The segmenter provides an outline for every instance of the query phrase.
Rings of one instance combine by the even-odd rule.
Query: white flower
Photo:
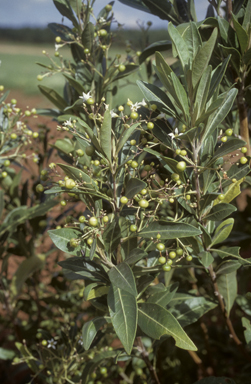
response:
[[[70,119],[65,121],[63,124],[65,126],[67,126],[72,127],[73,126],[71,121],[71,117]]]
[[[146,106],[147,104],[143,98],[142,102],[136,102],[136,103],[131,105],[130,107],[132,111],[136,111],[142,106]]]
[[[80,339],[79,338],[78,342],[82,347],[83,343],[83,340],[81,336]]]
[[[117,117],[118,117],[118,114],[115,113],[114,110],[111,110],[110,113],[112,118]]]
[[[22,127],[22,122],[21,121],[17,121],[16,126],[17,126],[17,130],[20,131]]]
[[[83,92],[83,95],[78,97],[81,98],[83,99],[83,103],[84,102],[90,98],[91,98],[91,92],[90,90],[87,94]]]
[[[109,104],[105,104],[104,102],[105,110],[108,110],[109,108]]]
[[[55,44],[55,51],[57,52],[59,48],[63,47],[63,44]]]
[[[57,341],[56,341],[52,338],[53,339],[49,340],[48,341],[47,347],[50,348],[56,349],[56,347],[55,347],[57,343]]]
[[[106,23],[106,19],[105,19],[102,17],[101,16],[98,20],[99,23]]]
[[[178,128],[175,128],[174,133],[167,134],[171,137],[172,141],[173,139],[178,137],[179,136],[183,134],[181,133],[179,133]]]

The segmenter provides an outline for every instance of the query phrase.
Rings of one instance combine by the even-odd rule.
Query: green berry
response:
[[[189,254],[186,258],[187,261],[192,261],[193,257],[190,255]]]
[[[88,238],[87,240],[87,244],[90,245],[92,245],[93,241],[93,238]]]
[[[85,48],[84,51],[85,54],[89,54],[90,52],[91,51],[87,48]]]
[[[171,178],[172,180],[177,182],[180,178],[179,174],[175,173],[174,172],[171,176]]]
[[[16,133],[12,133],[10,136],[11,139],[13,140],[17,139],[17,134]]]
[[[4,166],[7,167],[10,165],[10,160],[5,160],[4,162]]]
[[[181,153],[181,150],[180,149],[176,149],[175,153],[178,155],[182,154]]]
[[[136,120],[138,117],[138,113],[136,111],[132,111],[130,115],[130,118],[134,120]]]
[[[112,5],[108,4],[105,6],[105,10],[108,12],[110,12],[112,9]]]
[[[1,175],[2,175],[3,178],[6,178],[8,175],[9,174],[5,171],[3,171]]]
[[[137,161],[133,161],[130,163],[130,167],[136,169],[138,166],[138,162]]]
[[[38,75],[37,78],[38,81],[42,81],[43,80],[43,76],[42,75]]]
[[[158,259],[158,262],[163,265],[164,264],[166,264],[166,257],[162,256],[161,255]]]
[[[92,156],[94,153],[95,152],[95,148],[93,146],[89,146],[87,147],[86,147],[85,151],[88,156]]]
[[[102,375],[106,375],[107,371],[107,368],[105,367],[101,367],[100,370],[100,374]]]
[[[42,340],[41,343],[43,346],[47,346],[47,341],[46,340]]]
[[[147,123],[147,128],[151,130],[154,128],[154,123],[150,122]]]
[[[178,256],[182,256],[183,254],[183,249],[182,248],[178,248],[176,249],[176,253]],[[174,251],[174,253],[175,253],[175,252]]]
[[[63,205],[63,207],[67,205],[65,204],[67,204],[65,200],[62,200],[60,203],[62,207]]]
[[[124,72],[126,70],[126,66],[122,64],[121,63],[118,67],[119,72]]]
[[[127,204],[128,202],[128,198],[126,196],[122,196],[120,199],[120,202],[123,204]]]
[[[93,105],[95,102],[93,98],[91,97],[90,97],[84,102],[89,105]]]
[[[244,165],[245,164],[249,161],[248,160],[247,158],[243,156],[243,157],[240,158],[240,163]]]
[[[76,152],[77,156],[80,157],[84,156],[84,151],[81,149],[77,149]]]
[[[141,195],[146,195],[147,194],[147,190],[146,189],[142,189],[140,192]]]
[[[162,270],[165,272],[169,272],[171,270],[171,266],[167,264],[166,264],[162,266]]]
[[[67,179],[65,182],[65,187],[68,189],[73,189],[76,185],[75,181],[72,179]]]
[[[181,156],[186,156],[187,155],[187,151],[185,150],[181,150],[180,153]]]
[[[221,140],[223,143],[227,142],[227,136],[223,136],[221,139]]]
[[[136,140],[131,140],[130,143],[130,145],[135,146],[136,144]]]
[[[78,246],[78,242],[77,239],[73,238],[71,238],[70,241],[70,246],[74,248]]]
[[[173,259],[176,257],[176,252],[172,251],[170,253],[169,251],[169,256],[172,260]],[[182,253],[183,255],[183,252]]]
[[[232,136],[233,132],[233,130],[232,129],[228,129],[225,131],[225,135],[228,136]]]
[[[84,223],[86,220],[85,216],[81,215],[78,220],[79,220],[80,223]]]
[[[15,99],[11,99],[11,104],[16,105],[17,104],[17,100]]]
[[[105,29],[101,29],[98,31],[98,35],[102,37],[108,36],[107,35],[107,31]]]
[[[39,137],[39,133],[37,132],[33,132],[32,134],[33,138],[38,138]]]
[[[109,217],[107,215],[102,218],[102,219],[104,223],[108,223],[109,221]]]
[[[30,117],[31,116],[31,112],[28,110],[27,110],[24,112],[25,116]]]
[[[186,167],[186,163],[183,161],[179,161],[181,162],[178,162],[176,166],[177,170],[181,171],[185,171]]]
[[[140,199],[138,203],[141,208],[147,208],[149,206],[149,202],[145,199]]]
[[[171,197],[169,200],[170,203],[174,203],[175,202],[174,198]]]
[[[44,190],[44,188],[42,184],[38,184],[36,187],[36,191],[39,193],[43,192]]]
[[[150,165],[145,165],[144,168],[144,170],[148,172],[152,170],[150,169],[152,169]]]
[[[55,39],[56,44],[57,43],[60,43],[61,41],[61,37],[59,36],[58,35]]]
[[[137,230],[137,226],[134,224],[130,225],[130,228],[129,228],[131,232],[136,232]]]
[[[98,219],[95,217],[91,217],[88,221],[89,225],[92,227],[96,227],[98,224]]]
[[[158,239],[162,238],[161,237],[161,234],[158,233],[156,237]]]
[[[165,245],[162,243],[158,243],[156,247],[160,252],[165,250]]]
[[[243,147],[242,146],[241,151],[243,154],[247,152],[248,148],[247,150],[247,147]]]

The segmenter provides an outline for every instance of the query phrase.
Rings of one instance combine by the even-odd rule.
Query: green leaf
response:
[[[209,119],[204,131],[203,136],[203,140],[204,140],[210,135],[212,135],[215,130],[225,118],[231,109],[238,92],[237,88],[232,88],[234,89],[229,90],[226,95],[221,105]]]
[[[75,257],[72,257],[57,263],[61,266],[61,267],[77,273],[78,275],[83,276],[86,280],[90,280],[93,282],[100,282],[109,283],[109,280],[107,275],[102,266],[97,263],[98,262],[91,261],[86,258],[78,257],[79,256]],[[79,279],[81,278],[80,276]]]
[[[160,339],[164,335],[168,335],[172,336],[175,340],[175,345],[180,348],[194,351],[198,349],[187,335],[173,315],[168,311],[159,305],[154,303],[144,303],[140,304],[138,312],[139,312],[139,317],[138,322],[141,329],[145,334],[155,339]]]
[[[105,324],[106,324],[106,320],[105,317],[97,317],[93,319],[84,324],[83,328],[82,329],[82,336],[84,349],[87,350],[89,349],[99,329]]]
[[[215,377],[211,376],[206,378],[205,378],[201,380],[195,382],[194,384],[236,384],[234,380],[226,377]]]
[[[74,147],[71,142],[70,143],[68,139],[60,139],[56,140],[55,144],[52,145],[53,148],[55,148],[61,152],[62,152],[67,155],[74,151]]]
[[[184,327],[195,322],[200,318],[206,313],[211,310],[217,307],[217,303],[207,300],[203,297],[190,297],[176,305],[172,305],[176,302],[170,302],[171,307],[168,309],[180,324],[183,328]]]
[[[11,360],[13,359],[15,355],[15,351],[8,349],[7,349],[0,347],[0,360]]]
[[[150,45],[142,51],[141,55],[139,57],[139,64],[141,64],[150,56],[154,54],[158,51],[162,51],[171,50],[172,46],[172,44],[170,41],[166,40],[162,41],[159,41],[154,43]]]
[[[208,65],[209,62],[216,42],[218,31],[216,27],[207,41],[207,42],[203,44],[201,48],[199,49],[193,62],[192,69],[192,84],[194,89],[195,89]]]
[[[67,17],[73,24],[77,29],[78,27],[78,23],[75,17],[69,2],[68,0],[53,0],[54,4],[58,10],[61,14],[63,16]]]
[[[220,294],[224,297],[225,306],[228,316],[229,316],[232,307],[234,303],[235,299],[237,295],[237,286],[236,271],[235,271],[228,274],[223,274],[218,276],[216,281],[217,283]]]
[[[243,311],[249,316],[251,316],[251,301],[249,297],[248,298],[244,296],[238,295],[236,299],[237,304],[241,307],[242,311]]]
[[[83,232],[78,229],[70,228],[59,228],[61,229],[49,230],[48,233],[51,239],[56,246],[58,248],[64,252],[68,253],[68,254],[76,256],[80,256],[81,254],[81,246],[79,245],[76,247],[71,247],[70,244],[70,239],[75,238],[77,239],[81,237],[82,233]]]
[[[208,66],[202,75],[201,79],[200,80],[196,94],[195,105],[194,107],[197,115],[196,119],[199,118],[204,111],[206,104],[208,96],[211,79],[212,66]]]
[[[223,54],[227,57],[229,57],[229,55],[231,55],[230,62],[237,75],[239,75],[240,71],[241,63],[241,56],[238,50],[232,47],[226,47],[220,44],[217,45],[222,49]]]
[[[121,230],[118,224],[117,220],[113,220],[109,225],[107,225],[103,233],[103,240],[107,251],[110,256],[115,249],[116,251],[116,249],[120,243],[121,235]]]
[[[245,7],[244,20],[243,18],[242,26],[247,33],[248,31],[248,25],[251,24],[251,0],[248,0],[247,5]]]
[[[63,111],[68,105],[66,101],[53,89],[49,88],[48,87],[39,85],[38,87],[42,94],[46,96],[48,100],[50,100],[59,110]]]
[[[18,295],[21,292],[23,285],[29,276],[35,272],[43,267],[45,262],[45,256],[43,255],[39,255],[37,256],[33,256],[27,259],[26,259],[20,264],[11,281],[10,290],[14,296]]]
[[[243,181],[243,179],[241,179],[231,184],[230,184],[225,194],[224,193],[224,198],[225,199],[221,200],[218,198],[214,201],[214,205],[221,203],[228,203],[230,202],[241,193],[240,186]]]
[[[162,292],[157,292],[154,294],[150,295],[150,296],[147,301],[147,303],[154,303],[159,305],[163,307],[166,307],[172,299],[178,289],[179,283],[175,283],[165,288],[166,289]]]
[[[189,66],[190,58],[190,53],[186,43],[180,34],[178,30],[172,25],[171,21],[168,25],[168,31],[171,38],[174,46],[177,52],[183,68],[183,71],[186,67],[188,70]]]
[[[111,286],[108,295],[108,305],[112,323],[115,331],[118,337],[122,343],[128,355],[130,355],[132,349],[136,334],[137,324],[137,305],[136,298],[131,294],[112,285]]]
[[[127,141],[134,132],[138,126],[139,124],[140,123],[135,123],[127,129],[126,130],[121,136],[116,146],[116,154],[117,156],[119,152],[123,147]]]
[[[123,262],[112,268],[111,269],[108,274],[110,280],[114,287],[119,288],[127,292],[136,297],[137,295],[137,290],[134,276],[132,271],[128,264],[125,262]]]
[[[134,264],[143,258],[145,258],[147,257],[147,253],[142,250],[143,249],[138,248],[134,248],[126,258],[125,261],[128,265]]]
[[[108,111],[107,109],[104,115],[104,119],[102,125],[100,129],[100,139],[101,147],[107,159],[111,162],[111,144],[112,146],[111,140],[112,142],[111,133],[111,117],[109,109]]]
[[[61,37],[63,39],[61,40],[72,42],[74,38],[72,29],[62,24],[54,23],[49,23],[48,26],[53,33],[57,36]]]
[[[155,239],[158,234],[162,235],[161,236],[161,239],[165,240],[170,239],[183,238],[191,236],[197,236],[201,234],[201,230],[189,224],[164,221],[160,221],[158,222],[154,222],[150,223],[148,227],[140,231],[136,236],[140,236],[144,238],[149,238],[154,237]]]
[[[244,317],[242,317],[242,324],[245,329],[246,327],[246,330],[244,332],[244,336],[247,344],[250,350],[251,348],[251,327],[250,320]]]
[[[213,240],[210,246],[210,248],[214,245],[222,242],[226,239],[227,239],[231,232],[233,227],[234,221],[234,219],[233,218],[229,218],[221,223],[217,228],[214,235]]]
[[[179,107],[183,112],[185,120],[189,115],[189,108],[187,95],[185,91],[185,90],[177,77],[174,72],[170,72],[172,73],[170,74],[173,84],[174,90],[176,94],[176,98],[177,98],[179,102],[178,105]]]
[[[57,163],[57,164],[66,174],[68,176],[79,182],[84,182],[87,189],[91,189],[93,190],[97,189],[97,186],[93,179],[89,177],[86,173],[79,169],[75,167],[66,165],[65,164]]]
[[[131,178],[126,184],[125,195],[128,199],[131,199],[138,193],[147,186],[147,183],[139,179],[135,178]]]
[[[229,260],[222,262],[218,267],[216,273],[217,276],[223,274],[228,274],[233,272],[240,268],[240,266],[241,266],[239,262],[235,260]]]
[[[203,218],[210,221],[220,221],[224,219],[228,216],[230,215],[238,209],[232,205],[224,203],[220,203],[212,207],[212,208],[208,214]]]
[[[201,258],[200,260],[203,266],[206,268],[213,263],[214,259],[210,252],[204,251],[199,253],[199,257]]]
[[[231,56],[229,55],[226,59],[213,70],[212,75],[209,93],[208,95],[208,99],[212,99],[211,98],[214,94],[215,91],[219,86],[225,74],[225,72],[228,66]]]
[[[90,22],[86,23],[86,24],[82,34],[82,43],[85,49],[89,49],[91,53],[92,49],[94,37],[94,34],[95,30],[94,25]]]
[[[84,91],[85,93],[85,88],[82,83],[71,76],[67,74],[63,73],[64,77],[68,80],[69,83],[78,93],[80,96]],[[82,107],[83,105],[83,104],[81,100],[80,99],[81,105]]]
[[[1,188],[0,193],[0,219],[2,215],[3,214],[4,206],[4,192]]]
[[[99,285],[95,287],[89,291],[87,296],[86,297],[86,301],[92,300],[97,298],[108,294],[109,290],[109,286]],[[84,291],[84,296],[85,294],[86,288]],[[91,283],[90,285],[92,285]],[[88,286],[89,288],[89,285]]]
[[[238,38],[242,54],[245,52],[248,45],[249,38],[247,33],[244,28],[240,25],[234,13],[232,13],[232,18],[234,27]]]
[[[191,62],[193,61],[199,48],[202,44],[201,36],[200,35],[197,28],[196,23],[192,22],[191,21],[188,28],[187,28],[182,36],[184,40],[188,47],[188,49],[190,53],[190,58]]]
[[[107,350],[96,354],[94,358],[86,364],[84,365],[84,369],[82,375],[82,384],[87,384],[92,380],[91,375],[96,369],[96,368],[100,366],[100,364],[109,359],[113,359],[119,354],[121,353],[116,350],[111,351]]]
[[[214,156],[210,160],[206,166],[210,166],[214,161],[220,157],[222,157],[246,145],[246,142],[237,138],[234,138],[227,141],[227,142],[223,144],[215,151]]]

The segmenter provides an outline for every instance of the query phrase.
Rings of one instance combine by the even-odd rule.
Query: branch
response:
[[[149,370],[152,381],[153,384],[160,384],[156,371],[149,358],[149,355],[144,346],[142,342],[141,337],[137,337],[136,341],[138,345],[138,349],[142,355],[142,357],[146,364]]]

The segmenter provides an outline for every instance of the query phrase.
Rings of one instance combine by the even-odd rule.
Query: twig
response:
[[[149,370],[153,384],[160,384],[156,371],[149,358],[149,355],[144,346],[142,342],[141,337],[138,337],[137,336],[136,341],[138,345],[138,349],[142,355],[142,357],[146,364]]]

